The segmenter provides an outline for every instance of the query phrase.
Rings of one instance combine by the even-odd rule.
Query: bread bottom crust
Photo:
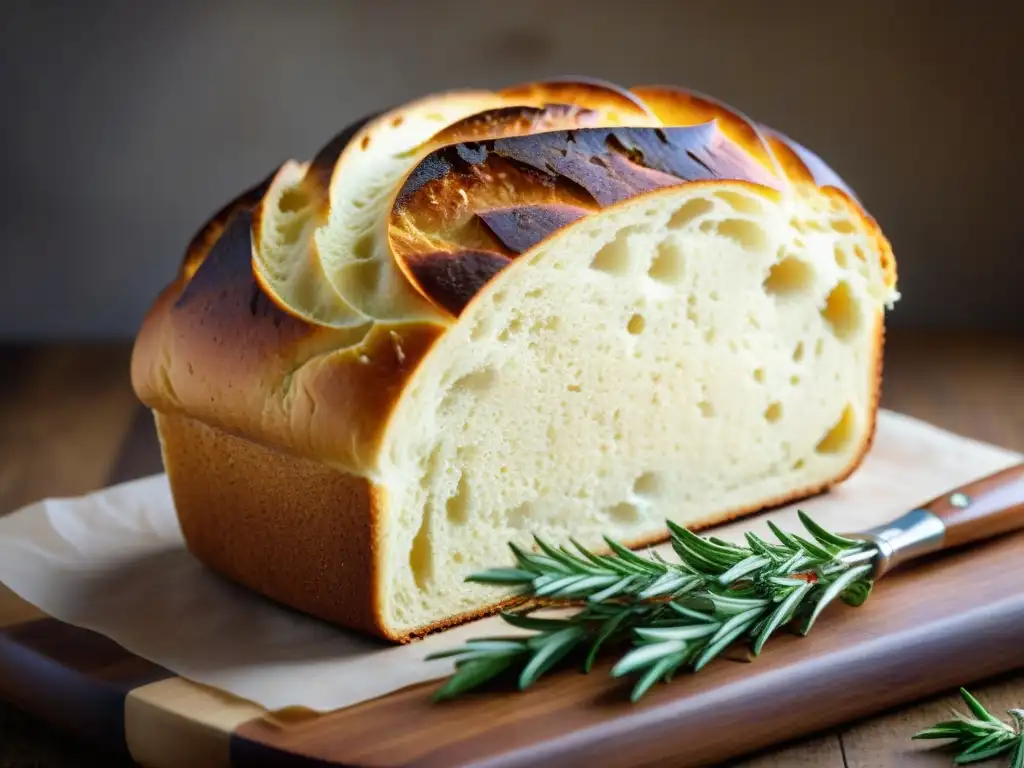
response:
[[[163,458],[181,528],[189,551],[210,569],[280,604],[328,622],[401,643],[521,604],[520,600],[503,600],[400,633],[388,626],[382,605],[382,514],[386,501],[385,491],[367,480],[264,446],[187,417],[154,412]],[[852,461],[835,477],[750,506],[730,511],[687,526],[696,531],[825,492],[851,475],[862,462],[874,440],[881,383],[884,330],[880,317],[876,329],[873,394],[868,410],[871,420]],[[661,543],[668,539],[667,529],[655,535],[623,542],[632,548]]]

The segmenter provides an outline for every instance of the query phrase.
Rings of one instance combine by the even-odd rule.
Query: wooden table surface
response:
[[[47,496],[76,495],[161,470],[160,459],[149,415],[136,402],[127,377],[129,345],[70,343],[27,346],[0,346],[0,515]],[[1024,452],[1024,335],[912,333],[893,333],[887,344],[883,405],[961,434]],[[949,753],[908,753],[910,734],[947,716],[951,706],[960,706],[955,690],[945,695],[779,749],[743,762],[744,768],[885,768],[889,766],[950,766]],[[0,768],[63,768],[73,766],[118,765],[107,757],[0,702]],[[1024,706],[1024,674],[1018,673],[971,688],[975,694],[1002,717],[1007,708]]]

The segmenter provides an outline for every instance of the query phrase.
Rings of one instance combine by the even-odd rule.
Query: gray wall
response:
[[[187,239],[210,211],[286,157],[305,158],[346,123],[367,112],[437,89],[465,86],[498,86],[545,76],[582,73],[628,83],[669,82],[712,93],[819,151],[853,185],[894,242],[905,299],[892,318],[893,325],[1024,326],[1024,213],[1020,189],[1024,160],[1021,144],[1024,3],[993,0],[848,2],[592,0],[281,2],[3,1],[0,28],[0,149],[4,182],[0,187],[0,335],[6,338],[131,336],[146,306],[175,269]]]

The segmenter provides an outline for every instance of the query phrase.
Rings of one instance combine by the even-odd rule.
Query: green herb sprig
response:
[[[872,544],[831,534],[800,511],[799,516],[808,536],[789,534],[768,522],[777,544],[747,532],[745,547],[713,537],[704,538],[669,521],[672,547],[680,562],[670,563],[653,551],[650,558],[638,555],[612,539],[604,538],[612,554],[595,554],[572,539],[573,551],[535,538],[538,552],[528,552],[510,543],[516,567],[491,569],[470,576],[468,581],[514,588],[515,595],[534,603],[524,610],[500,614],[506,623],[533,633],[528,635],[472,639],[458,648],[430,655],[428,659],[453,658],[457,670],[435,695],[436,700],[448,700],[502,675],[516,673],[519,690],[524,690],[569,657],[582,654],[581,669],[589,673],[602,647],[625,646],[626,651],[611,670],[612,677],[635,676],[631,699],[636,702],[658,681],[668,682],[683,667],[697,672],[736,642],[746,641],[755,657],[772,635],[792,622],[806,636],[823,609],[837,597],[853,607],[862,604],[871,593]],[[530,615],[540,608],[575,608],[569,617],[552,618]]]
[[[961,688],[960,693],[973,717],[954,710],[954,719],[939,723],[916,734],[911,738],[919,740],[928,739],[952,740],[951,747],[960,750],[952,762],[956,765],[964,765],[991,759],[1004,754],[1010,753],[1009,768],[1024,768],[1024,710],[1011,708],[1008,712],[1013,724],[1005,723],[991,714],[966,690]]]

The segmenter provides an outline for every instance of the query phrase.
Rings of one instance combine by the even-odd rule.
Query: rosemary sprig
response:
[[[704,538],[669,521],[672,547],[680,562],[671,563],[656,555],[643,558],[614,540],[604,538],[612,554],[598,555],[572,540],[575,552],[535,538],[538,551],[530,553],[510,543],[516,567],[491,569],[469,576],[469,581],[515,588],[515,593],[536,603],[523,611],[501,613],[505,623],[531,631],[532,635],[471,639],[462,647],[430,655],[428,659],[453,658],[457,671],[435,695],[436,700],[450,699],[501,675],[515,672],[522,691],[569,656],[582,654],[581,669],[589,673],[601,648],[625,645],[627,650],[610,671],[613,677],[636,676],[631,698],[635,702],[659,681],[668,682],[681,667],[698,671],[737,641],[747,641],[755,657],[774,633],[795,621],[801,634],[807,634],[823,609],[837,597],[849,605],[861,605],[871,592],[870,565],[864,561],[872,545],[828,532],[800,511],[799,516],[808,536],[789,534],[768,523],[777,543],[747,532],[745,547],[713,537]],[[562,619],[529,615],[540,607],[575,608],[576,612]]]
[[[1006,753],[1010,753],[1009,768],[1024,768],[1024,710],[1012,709],[1008,711],[1014,725],[1007,724],[991,714],[966,690],[961,687],[960,692],[973,717],[954,711],[954,719],[939,723],[914,735],[912,739],[931,739],[952,740],[950,746],[960,751],[953,760],[954,765],[963,765],[987,760]]]

